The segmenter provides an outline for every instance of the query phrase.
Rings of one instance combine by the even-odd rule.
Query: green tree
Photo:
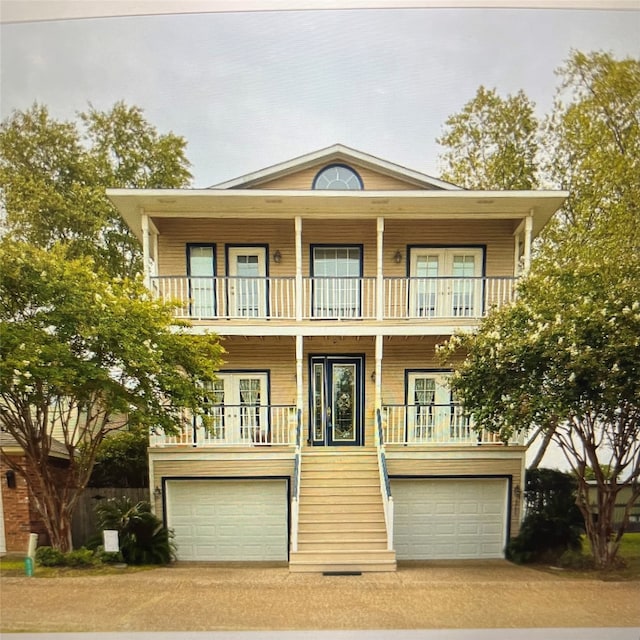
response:
[[[102,112],[91,107],[79,115],[76,122],[63,122],[52,119],[46,107],[36,104],[26,111],[16,111],[0,125],[0,179],[7,232],[16,239],[47,249],[60,240],[65,242],[71,256],[88,256],[112,275],[126,276],[141,271],[140,246],[104,194],[107,187],[170,188],[187,186],[191,178],[185,153],[186,141],[171,133],[162,135],[144,119],[142,110],[117,102],[112,109]]]
[[[474,98],[465,104],[461,112],[451,116],[445,121],[445,131],[437,142],[446,148],[440,159],[444,166],[443,178],[468,189],[489,190],[509,189],[514,190],[527,190],[537,186],[537,180],[538,122],[534,114],[534,105],[523,92],[501,98],[494,89],[488,90],[480,85]]]
[[[134,426],[126,430],[117,431],[102,441],[98,448],[95,460],[95,465],[88,483],[92,487],[149,487],[149,469],[147,449],[149,445],[148,429]]]
[[[587,243],[593,251],[611,252],[623,255],[640,247],[640,60],[628,58],[616,61],[610,53],[598,52],[586,54],[574,51],[564,66],[558,71],[561,81],[553,112],[546,120],[543,139],[546,153],[543,165],[548,182],[569,192],[569,196],[561,211],[545,229],[542,257],[551,262],[570,265],[575,254],[581,252]]]
[[[575,260],[572,269],[554,265],[540,267],[520,285],[518,299],[514,304],[489,314],[475,334],[457,335],[450,340],[445,351],[446,357],[461,351],[467,355],[452,377],[452,386],[474,417],[476,427],[498,433],[505,443],[514,432],[528,432],[537,428],[550,432],[578,480],[577,500],[597,566],[607,568],[613,564],[633,503],[640,495],[640,255],[635,252],[622,261],[619,256],[584,256],[582,261]],[[614,529],[613,516],[617,497],[625,486],[632,487],[622,522]],[[594,508],[589,499],[588,468],[592,469],[597,485],[597,503]]]
[[[454,384],[481,426],[507,435],[512,429],[535,432],[537,428],[560,447],[579,480],[578,499],[596,562],[601,567],[611,566],[627,521],[613,532],[613,505],[621,486],[632,486],[632,500],[638,497],[639,434],[638,409],[640,369],[638,316],[640,308],[640,60],[628,58],[616,61],[611,54],[600,52],[585,54],[574,51],[558,73],[561,79],[556,102],[541,131],[540,165],[546,183],[571,192],[565,206],[543,232],[528,279],[521,285],[516,305],[495,313],[483,322],[476,336],[454,337],[448,348],[449,355],[458,348],[469,351],[469,359],[459,369]],[[592,468],[597,487],[597,506],[588,505],[586,478]]]
[[[102,268],[85,257],[69,258],[67,247],[56,243],[46,250],[5,238],[0,244],[0,427],[11,435],[24,451],[28,469],[16,466],[8,456],[4,459],[25,478],[54,547],[66,552],[71,546],[71,519],[75,505],[90,476],[99,446],[107,433],[122,426],[122,415],[135,425],[172,432],[182,424],[185,410],[201,414],[201,382],[213,380],[222,350],[215,336],[192,336],[172,322],[172,309],[153,300],[139,279],[109,278]],[[68,464],[63,474],[48,462],[57,442],[63,445]]]

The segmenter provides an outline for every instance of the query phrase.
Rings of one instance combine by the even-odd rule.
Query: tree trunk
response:
[[[553,437],[555,429],[548,429],[544,432],[544,436],[537,453],[532,462],[528,465],[528,469],[532,470],[537,469],[540,464]]]
[[[618,492],[617,487],[613,487],[607,483],[600,483],[594,488],[597,493],[597,512],[589,499],[588,484],[583,480],[578,486],[578,505],[584,517],[586,534],[589,541],[596,568],[600,570],[608,570],[614,567],[621,539],[624,532],[624,521],[614,535],[613,524],[614,511]]]

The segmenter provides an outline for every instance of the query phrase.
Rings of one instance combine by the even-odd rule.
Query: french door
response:
[[[318,446],[342,446],[349,445],[358,446],[363,444],[363,407],[364,397],[362,373],[364,356],[349,356],[327,355],[325,356],[312,356],[310,360],[311,404],[310,411],[312,444]]]
[[[460,404],[456,402],[448,383],[449,374],[433,372],[409,372],[407,378],[407,442],[451,442],[468,440],[471,434],[469,418],[464,412]]]
[[[264,440],[269,432],[267,388],[267,373],[242,372],[244,373],[219,373],[217,379],[209,385],[206,394],[209,405],[206,416],[208,439],[221,443],[236,444],[247,444]]]
[[[415,247],[411,249],[410,268],[410,317],[478,317],[482,312],[482,268],[483,250],[478,248],[439,248]]]
[[[228,294],[229,316],[234,317],[248,317],[265,318],[267,313],[266,247],[228,247]]]

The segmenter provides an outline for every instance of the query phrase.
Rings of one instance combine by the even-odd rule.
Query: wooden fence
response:
[[[106,499],[126,496],[134,502],[145,501],[150,501],[150,493],[149,488],[86,488],[78,502],[73,516],[72,527],[72,536],[75,549],[85,544],[89,538],[93,536],[96,532],[97,525],[96,521],[95,508],[99,501]]]

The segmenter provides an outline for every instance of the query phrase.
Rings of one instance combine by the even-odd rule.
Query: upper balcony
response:
[[[480,319],[492,308],[508,304],[514,300],[516,278],[507,276],[497,277],[384,277],[380,288],[378,278],[342,277],[302,277],[298,286],[295,277],[210,277],[156,276],[150,278],[150,289],[158,299],[177,304],[175,316],[196,321],[236,320],[241,322],[267,320],[298,321],[324,320],[405,321],[445,321],[449,323],[460,323]]]

